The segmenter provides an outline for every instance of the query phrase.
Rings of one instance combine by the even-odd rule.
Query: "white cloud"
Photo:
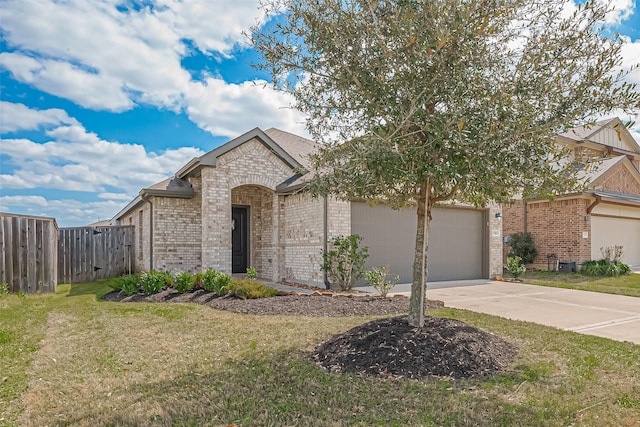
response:
[[[262,81],[252,82],[246,82],[239,84],[227,84],[223,80],[210,77],[202,82],[195,82],[191,84],[185,98],[188,104],[186,111],[190,119],[200,127],[216,135],[234,136],[256,126],[266,129],[272,127],[278,128],[302,135],[307,134],[304,128],[304,117],[296,110],[289,107],[294,102],[291,96],[264,86],[266,82]]]
[[[627,19],[634,14],[635,5],[633,0],[612,0],[613,11],[607,16],[606,22],[610,24],[618,24]],[[600,0],[601,2],[606,3],[604,0]]]
[[[45,132],[51,140],[44,143],[38,143],[25,138],[3,139],[2,154],[8,157],[8,163],[14,166],[13,173],[0,175],[0,186],[7,189],[29,189],[38,188],[105,193],[107,187],[120,190],[130,197],[138,192],[141,188],[162,180],[171,175],[192,158],[202,154],[201,150],[191,147],[167,150],[159,153],[148,152],[144,146],[137,144],[125,144],[101,139],[94,133],[87,132],[84,127],[61,110],[48,110],[40,111],[26,108],[20,104],[14,104],[9,108],[19,111],[19,117],[28,117],[23,121],[26,126],[36,123],[55,123],[55,119],[63,124]],[[110,199],[123,200],[124,196],[115,197],[111,194]]]
[[[23,104],[0,101],[0,115],[2,119],[0,122],[0,133],[14,132],[18,130],[33,130],[38,129],[43,126],[66,124],[78,124],[77,120],[68,116],[64,110],[55,108],[43,110],[37,110],[29,108]]]
[[[622,61],[622,68],[625,70],[630,70],[633,65],[637,67],[627,76],[626,81],[640,85],[640,39],[633,41],[628,37],[623,37],[625,43],[622,47],[621,51]]]
[[[53,217],[57,219],[59,226],[81,226],[99,220],[106,219],[110,219],[114,212],[121,208],[121,202],[111,201],[102,201],[86,202],[70,199],[48,199],[42,196],[0,196],[0,211],[9,211],[22,214],[40,216]]]

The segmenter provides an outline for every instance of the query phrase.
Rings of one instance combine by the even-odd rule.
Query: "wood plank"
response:
[[[6,247],[5,221],[5,217],[0,216],[0,284],[8,283],[7,277],[6,255],[7,250]]]
[[[34,232],[35,236],[35,241],[34,254],[36,269],[33,279],[36,285],[37,292],[46,292],[46,285],[44,281],[44,275],[47,268],[46,249],[43,239],[43,229],[45,225],[45,221],[41,220],[37,220],[35,223],[35,228]]]
[[[25,255],[26,277],[27,293],[35,293],[39,291],[37,284],[36,263],[36,221],[33,217],[26,220],[27,227],[25,228],[27,245]]]

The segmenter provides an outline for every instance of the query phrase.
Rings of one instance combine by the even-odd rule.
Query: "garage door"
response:
[[[623,245],[623,262],[633,266],[640,266],[640,219],[592,215],[591,220],[592,236],[591,253],[591,259],[602,259],[600,248],[610,246]]]
[[[482,278],[488,275],[486,268],[486,242],[483,211],[469,209],[438,208],[433,210],[430,236],[428,281],[461,280]],[[364,236],[363,244],[369,247],[369,258],[367,262],[367,268],[390,265],[393,274],[399,274],[402,282],[410,282],[412,278],[412,267],[414,258],[417,215],[415,209],[407,209],[400,211],[393,210],[385,206],[370,207],[365,203],[352,203],[352,233]]]

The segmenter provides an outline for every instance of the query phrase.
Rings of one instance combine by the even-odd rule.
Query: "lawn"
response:
[[[221,425],[256,426],[277,425],[326,426],[489,425],[609,425],[632,426],[640,424],[640,346],[460,310],[440,309],[430,314],[458,319],[503,336],[520,348],[512,373],[473,380],[376,378],[333,374],[322,370],[306,359],[307,352],[332,335],[362,323],[371,318],[316,318],[273,316],[260,317],[218,311],[199,305],[101,302],[95,298],[109,290],[104,282],[59,287],[58,294],[20,297],[16,295],[0,296],[0,425],[53,425],[106,426],[171,425],[182,426]]]
[[[564,273],[540,271],[527,272],[520,278],[524,283],[543,286],[556,287],[614,294],[638,297],[640,297],[640,274],[631,274],[614,277],[596,277],[584,275],[577,273]]]

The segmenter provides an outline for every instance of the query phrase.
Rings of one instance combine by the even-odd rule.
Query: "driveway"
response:
[[[473,281],[441,282],[429,283],[427,292],[428,298],[444,301],[445,306],[489,314],[504,317],[509,319],[527,321],[591,335],[640,344],[640,298],[592,292],[495,281],[477,280]],[[409,295],[410,284],[400,284],[393,289],[393,293]],[[374,292],[373,288],[363,288]]]

